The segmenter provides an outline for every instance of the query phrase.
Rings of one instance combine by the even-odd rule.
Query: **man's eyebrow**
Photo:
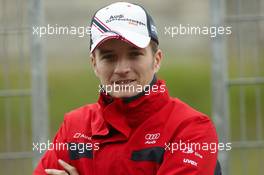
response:
[[[134,47],[130,47],[129,50],[134,50],[139,51],[143,49],[139,48],[132,46]]]
[[[104,54],[113,53],[114,51],[113,50],[105,49],[99,49],[100,54]]]

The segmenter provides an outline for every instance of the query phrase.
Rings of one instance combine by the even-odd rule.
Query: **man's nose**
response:
[[[116,65],[115,69],[115,73],[118,74],[127,74],[130,70],[130,65],[129,60],[125,59],[126,58],[123,58],[119,59]]]

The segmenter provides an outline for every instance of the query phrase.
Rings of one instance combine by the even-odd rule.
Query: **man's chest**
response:
[[[71,162],[73,166],[77,167],[78,170],[80,170],[80,174],[108,175],[113,174],[127,175],[132,174],[142,175],[151,174],[155,174],[160,166],[163,159],[164,151],[164,139],[162,129],[156,129],[136,131],[127,139],[118,134],[112,136],[108,138],[93,138],[88,135],[84,134],[75,134],[79,138],[75,137],[70,143],[78,143],[79,147],[77,147],[77,150],[70,150],[69,154],[71,157]]]

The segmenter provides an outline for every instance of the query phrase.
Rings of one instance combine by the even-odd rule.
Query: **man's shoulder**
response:
[[[207,117],[207,115],[197,110],[181,100],[177,98],[171,98],[171,102],[174,104],[174,108],[173,109],[176,115],[181,115],[181,118],[186,119],[196,116],[200,116]]]
[[[98,113],[98,112],[100,109],[100,105],[97,103],[93,103],[91,104],[87,104],[74,109],[70,111],[65,114],[64,118],[66,121],[71,120],[71,121],[74,120],[78,120],[80,123],[80,121],[90,119],[93,114]]]
[[[170,116],[169,123],[178,123],[176,124],[180,126],[192,125],[196,125],[211,126],[213,125],[213,123],[209,117],[205,114],[195,109],[186,103],[177,98],[171,98],[173,105],[172,115]]]
[[[85,134],[89,135],[92,129],[93,128],[91,128],[93,124],[101,120],[102,117],[100,108],[101,108],[99,104],[98,103],[94,103],[92,104],[88,104],[77,108],[70,111],[64,115],[64,120],[63,125],[67,132],[68,136],[68,137],[72,137],[75,133],[85,133]]]
[[[211,119],[205,114],[195,109],[189,105],[182,101],[176,98],[172,98],[172,102],[174,103],[174,108],[173,106],[172,114],[167,122],[168,128],[171,128],[170,129],[172,133],[176,131],[177,129],[177,136],[180,137],[188,137],[189,135],[193,135],[202,134],[200,133],[206,134],[206,132],[211,132],[211,134],[215,135],[216,133],[214,125]]]

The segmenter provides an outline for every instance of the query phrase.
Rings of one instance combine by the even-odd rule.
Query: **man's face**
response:
[[[106,41],[97,48],[96,48],[92,57],[92,64],[96,75],[100,80],[102,85],[106,86],[106,85],[114,87],[114,83],[120,87],[128,87],[134,86],[134,89],[139,86],[143,87],[149,84],[153,78],[154,74],[159,70],[162,54],[160,50],[153,54],[150,44],[148,47],[141,49],[127,43],[123,41],[115,39],[111,39]],[[133,91],[132,88],[127,88],[116,92],[114,91],[110,92],[111,96],[119,98],[126,97],[130,97],[135,95],[139,93],[138,91]]]

